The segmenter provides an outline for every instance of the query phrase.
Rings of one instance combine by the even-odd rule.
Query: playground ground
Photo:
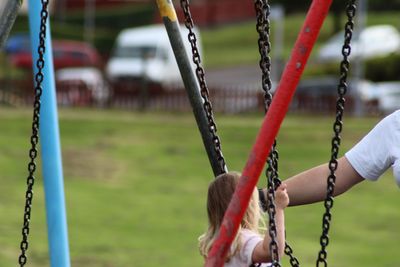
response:
[[[156,113],[135,113],[123,111],[103,111],[84,109],[63,109],[59,111],[71,261],[73,267],[97,267],[202,266],[202,260],[197,251],[197,238],[206,227],[205,197],[208,183],[213,177],[192,114]],[[329,264],[336,267],[359,266],[373,266],[377,261],[381,266],[394,267],[398,266],[397,254],[400,235],[398,224],[400,217],[398,210],[399,191],[389,171],[379,182],[363,184],[335,200],[328,255]],[[0,192],[0,267],[16,265],[19,251],[27,169],[31,113],[30,109],[0,108],[0,177],[1,181]],[[332,133],[333,116],[296,116],[291,114],[284,122],[278,138],[278,149],[280,153],[280,176],[284,179],[307,168],[328,160]],[[318,250],[323,208],[322,203],[286,209],[287,238],[303,266],[314,266]],[[240,171],[243,167],[262,119],[262,114],[252,114],[231,116],[216,114],[218,130],[229,169]],[[39,169],[35,186],[28,259],[28,266],[39,267],[49,266],[42,177]],[[352,145],[378,121],[378,117],[362,118],[346,117],[341,153]],[[266,186],[265,177],[260,177],[259,186]],[[286,257],[282,266],[290,266]]]

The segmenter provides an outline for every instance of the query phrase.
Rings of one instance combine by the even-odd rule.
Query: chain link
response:
[[[37,60],[36,65],[38,69],[35,78],[35,94],[33,107],[34,107],[33,111],[32,134],[30,139],[31,147],[29,151],[30,162],[28,164],[27,190],[25,196],[26,198],[24,211],[22,233],[22,240],[20,244],[21,253],[18,259],[19,265],[22,266],[26,265],[27,259],[26,252],[28,248],[28,237],[30,229],[31,207],[33,199],[33,187],[35,180],[34,173],[36,169],[36,165],[35,160],[38,154],[37,147],[39,140],[39,123],[42,89],[42,84],[44,77],[42,71],[45,63],[44,60],[45,47],[46,29],[46,23],[48,16],[47,5],[48,7],[48,0],[42,0],[42,5],[39,38],[39,45],[38,49],[39,57]]]
[[[258,44],[259,51],[261,58],[259,62],[260,67],[262,72],[262,88],[264,92],[264,104],[265,112],[267,112],[272,100],[272,96],[271,92],[272,84],[270,76],[271,66],[271,60],[269,56],[271,49],[271,44],[269,39],[270,29],[270,23],[268,18],[270,14],[270,7],[266,0],[255,0],[254,4],[256,12],[257,21],[256,26],[257,31],[259,35]]]
[[[293,255],[293,251],[291,247],[290,247],[288,243],[285,243],[285,246],[284,253],[289,256],[291,266],[296,266],[296,267],[300,266],[300,264],[297,258]]]
[[[327,195],[324,202],[325,212],[323,215],[322,230],[322,234],[320,237],[321,250],[319,252],[316,267],[321,265],[327,267],[327,251],[326,249],[329,243],[329,234],[330,224],[332,216],[330,211],[333,206],[333,195],[336,178],[335,174],[338,164],[337,160],[341,139],[340,135],[343,127],[342,118],[343,117],[345,100],[344,96],[346,93],[348,87],[347,83],[347,79],[349,68],[349,62],[348,58],[351,52],[351,48],[350,46],[353,32],[354,24],[353,20],[356,12],[355,0],[351,0],[347,5],[346,10],[347,17],[348,19],[345,25],[344,44],[342,50],[343,59],[340,64],[340,74],[341,72],[340,81],[338,87],[338,96],[336,106],[336,119],[333,125],[334,137],[332,138],[331,159],[328,166],[329,166],[330,173],[327,179]]]
[[[271,88],[272,90],[272,82],[270,77],[271,69],[271,60],[269,56],[271,49],[271,44],[269,39],[270,33],[270,23],[269,19],[270,11],[270,7],[267,1],[263,0],[255,0],[254,4],[256,12],[257,20],[256,28],[259,35],[258,44],[259,51],[261,58],[259,62],[259,65],[262,72],[262,88],[264,92],[264,104],[265,112],[267,112],[272,100]],[[270,249],[271,253],[274,257],[273,266],[281,266],[277,260],[278,258],[278,252],[275,238],[276,236],[275,215],[274,196],[273,192],[281,183],[278,173],[278,163],[279,155],[276,148],[277,144],[275,139],[272,147],[271,152],[267,160],[267,164],[266,175],[268,179],[268,203],[273,203],[268,206],[269,222],[269,234],[271,238]],[[290,258],[290,262],[292,266],[300,266],[297,259],[293,254],[293,250],[286,241],[285,246],[285,252]]]
[[[195,34],[193,30],[194,26],[193,20],[191,14],[189,4],[189,0],[181,0],[180,4],[184,14],[185,20],[185,27],[189,30],[188,39],[191,45],[192,51],[192,58],[193,62],[196,66],[196,76],[200,86],[200,94],[204,101],[203,106],[208,122],[208,127],[212,137],[214,145],[214,149],[217,155],[217,160],[222,172],[226,172],[226,165],[225,160],[222,153],[221,143],[220,139],[217,134],[217,127],[214,118],[213,114],[212,105],[209,99],[209,91],[205,79],[205,73],[203,68],[201,65],[201,60],[199,51],[197,45],[197,39]]]

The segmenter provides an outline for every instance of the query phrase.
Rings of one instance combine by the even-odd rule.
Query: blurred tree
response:
[[[331,11],[333,23],[332,34],[336,33],[342,30],[343,28],[343,24],[341,20],[343,14],[346,7],[345,5],[346,4],[341,1],[333,1],[331,7],[330,11]]]
[[[347,2],[345,1],[334,1],[332,2],[331,11],[333,22],[333,30],[332,34],[333,34],[342,30],[343,28],[343,24],[341,20],[342,16],[344,13],[346,6]],[[286,13],[305,12],[307,11],[312,2],[313,1],[307,0],[299,0],[295,1],[291,0],[277,0],[276,3],[279,3],[283,5]],[[400,0],[392,0],[395,1],[400,1]]]
[[[370,10],[379,11],[386,11],[399,10],[400,8],[400,0],[385,0],[384,2],[380,0],[369,0],[368,3],[368,7]]]
[[[310,6],[312,1],[310,0],[299,0],[295,1],[291,0],[277,0],[275,3],[283,5],[286,13],[303,12],[307,11],[309,6]]]

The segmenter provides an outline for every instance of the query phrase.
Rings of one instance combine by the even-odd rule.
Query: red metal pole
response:
[[[227,253],[236,234],[240,223],[247,208],[251,195],[256,185],[276,136],[287,111],[292,97],[299,82],[300,78],[323,23],[329,11],[332,0],[314,0],[311,5],[305,21],[294,46],[290,59],[284,70],[280,83],[271,105],[265,117],[237,187],[223,219],[219,234],[212,247],[206,260],[205,267],[222,267]]]

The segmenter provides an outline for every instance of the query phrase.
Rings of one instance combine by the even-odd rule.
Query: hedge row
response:
[[[364,72],[364,78],[375,82],[386,81],[400,80],[400,55],[398,52],[397,54],[393,54],[383,57],[379,57],[372,59],[367,60],[363,62]],[[341,72],[338,61],[337,63],[311,63],[306,69],[304,75],[310,77],[314,76],[337,75]],[[350,76],[354,71],[354,60],[350,60]]]

